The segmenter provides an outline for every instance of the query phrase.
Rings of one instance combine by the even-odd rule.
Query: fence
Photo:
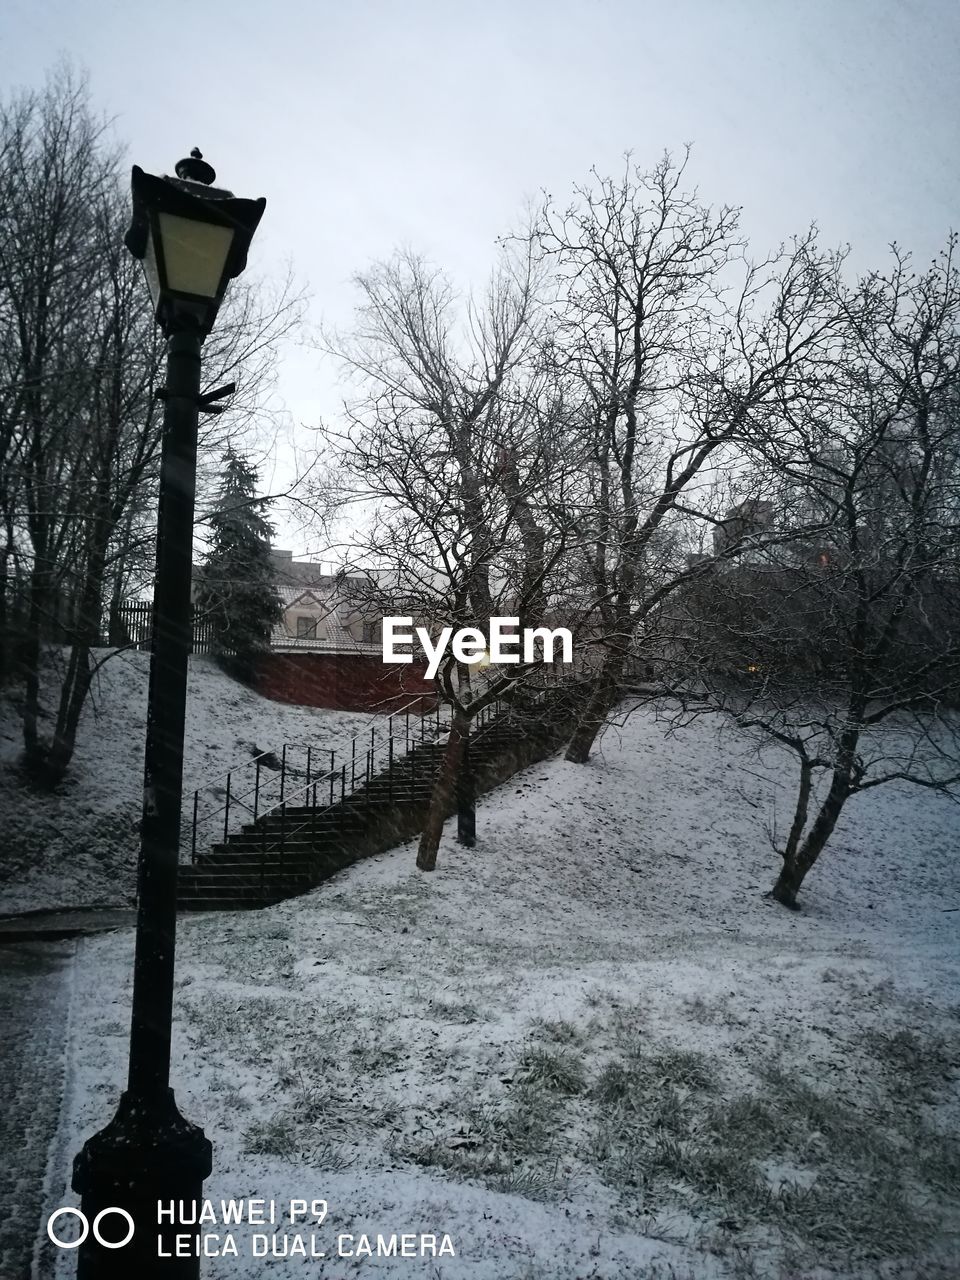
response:
[[[131,646],[139,650],[148,650],[151,642],[153,606],[150,601],[131,601],[121,605],[110,619],[110,633],[102,638],[103,644]],[[195,607],[191,605],[192,635],[192,651],[201,654],[210,652],[212,645],[212,625],[206,620],[197,620]]]

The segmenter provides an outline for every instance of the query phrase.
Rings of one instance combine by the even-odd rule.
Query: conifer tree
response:
[[[213,531],[210,549],[202,568],[196,596],[197,616],[211,626],[211,652],[232,676],[249,684],[255,677],[257,657],[268,650],[271,626],[282,616],[282,605],[275,589],[269,542],[275,530],[266,517],[269,499],[256,497],[257,472],[247,459],[230,447],[224,455],[224,470],[217,501],[209,522]]]

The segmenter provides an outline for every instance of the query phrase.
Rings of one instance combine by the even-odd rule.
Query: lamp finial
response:
[[[202,152],[195,146],[191,151],[189,158],[182,159],[176,164],[175,173],[182,180],[195,182],[210,186],[216,179],[216,173],[212,166],[203,160]]]

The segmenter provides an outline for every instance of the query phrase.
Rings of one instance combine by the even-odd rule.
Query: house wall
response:
[[[302,601],[285,610],[281,620],[290,637],[298,636],[297,620],[302,617],[309,618],[311,622],[316,624],[316,638],[323,641],[329,637],[330,624],[336,621],[336,615],[328,605],[321,605],[308,601]]]
[[[381,619],[379,615],[364,613],[332,600],[318,600],[307,597],[290,604],[283,612],[282,623],[290,637],[298,637],[298,619],[307,618],[316,624],[316,638],[321,641],[331,640],[340,628],[351,638],[359,643],[364,642],[364,622],[373,624],[373,635],[366,642],[379,644],[381,637]]]
[[[260,658],[256,687],[258,692],[275,701],[341,710],[382,711],[386,714],[419,698],[418,704],[410,709],[420,714],[432,709],[436,702],[434,681],[425,679],[425,664],[384,664],[378,656],[273,651]]]

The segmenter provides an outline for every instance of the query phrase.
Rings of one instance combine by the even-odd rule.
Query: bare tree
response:
[[[834,318],[818,293],[810,262],[819,255],[812,233],[766,263],[745,264],[735,208],[712,210],[683,188],[687,159],[676,165],[668,155],[648,174],[629,163],[620,179],[595,179],[561,214],[548,207],[537,226],[536,249],[552,264],[560,285],[552,355],[553,374],[567,404],[567,447],[584,462],[576,531],[602,655],[593,694],[571,738],[566,759],[583,762],[621,693],[624,664],[642,634],[645,618],[692,573],[683,548],[723,516],[722,494],[730,485],[750,440],[769,429],[772,410],[788,394],[801,362],[817,349]]]
[[[97,333],[88,316],[88,305],[97,294],[90,281],[99,281],[97,216],[108,196],[114,173],[102,146],[102,130],[87,110],[86,88],[61,71],[42,94],[23,94],[4,108],[0,207],[4,228],[0,240],[0,305],[3,373],[2,442],[8,561],[25,585],[25,631],[21,650],[25,684],[24,739],[28,763],[34,765],[40,752],[37,725],[41,644],[45,626],[58,616],[70,586],[66,567],[73,561],[77,534],[76,513],[85,496],[75,480],[85,461],[82,427],[90,395],[90,370],[96,361]]]
[[[459,308],[448,280],[409,252],[357,278],[362,300],[353,334],[328,343],[360,384],[360,393],[347,408],[347,428],[331,435],[340,465],[341,501],[366,511],[353,540],[353,569],[367,574],[366,604],[384,615],[407,614],[436,634],[443,628],[474,627],[487,637],[492,616],[542,619],[562,565],[564,483],[571,467],[558,444],[559,425],[546,392],[541,361],[544,327],[539,280],[531,253],[504,251],[484,298]],[[526,665],[486,670],[482,678],[448,652],[438,671],[439,690],[450,710],[451,731],[420,844],[417,866],[432,871],[444,819],[448,812],[472,718],[492,700],[530,674]]]
[[[850,797],[896,779],[947,792],[960,781],[960,363],[960,286],[953,239],[925,275],[912,276],[907,257],[895,249],[892,273],[872,275],[850,292],[829,287],[845,325],[821,367],[816,392],[784,406],[785,433],[768,456],[768,494],[778,511],[781,541],[741,556],[721,573],[705,579],[679,603],[672,630],[677,665],[692,675],[684,700],[693,708],[718,708],[763,740],[777,742],[793,754],[798,769],[794,809],[786,834],[772,833],[782,865],[772,894],[791,908]]]
[[[0,447],[3,479],[0,490],[4,524],[4,645],[7,663],[23,678],[22,714],[26,768],[37,779],[53,785],[62,777],[73,754],[80,715],[98,664],[91,652],[100,643],[106,602],[112,603],[111,639],[118,639],[116,621],[126,584],[139,585],[148,578],[155,544],[156,485],[161,419],[156,395],[162,374],[163,349],[138,267],[122,247],[128,207],[119,172],[118,151],[90,110],[86,84],[67,71],[58,71],[42,92],[18,94],[0,110]],[[251,429],[251,416],[271,372],[275,343],[298,317],[299,301],[288,287],[277,299],[258,300],[246,289],[231,295],[204,364],[210,377],[223,378],[243,362],[242,392],[229,411],[204,428],[200,458],[219,453],[229,440]],[[43,661],[57,653],[62,660],[59,697],[49,736],[41,733]],[[49,650],[50,643],[67,644],[63,652]]]

